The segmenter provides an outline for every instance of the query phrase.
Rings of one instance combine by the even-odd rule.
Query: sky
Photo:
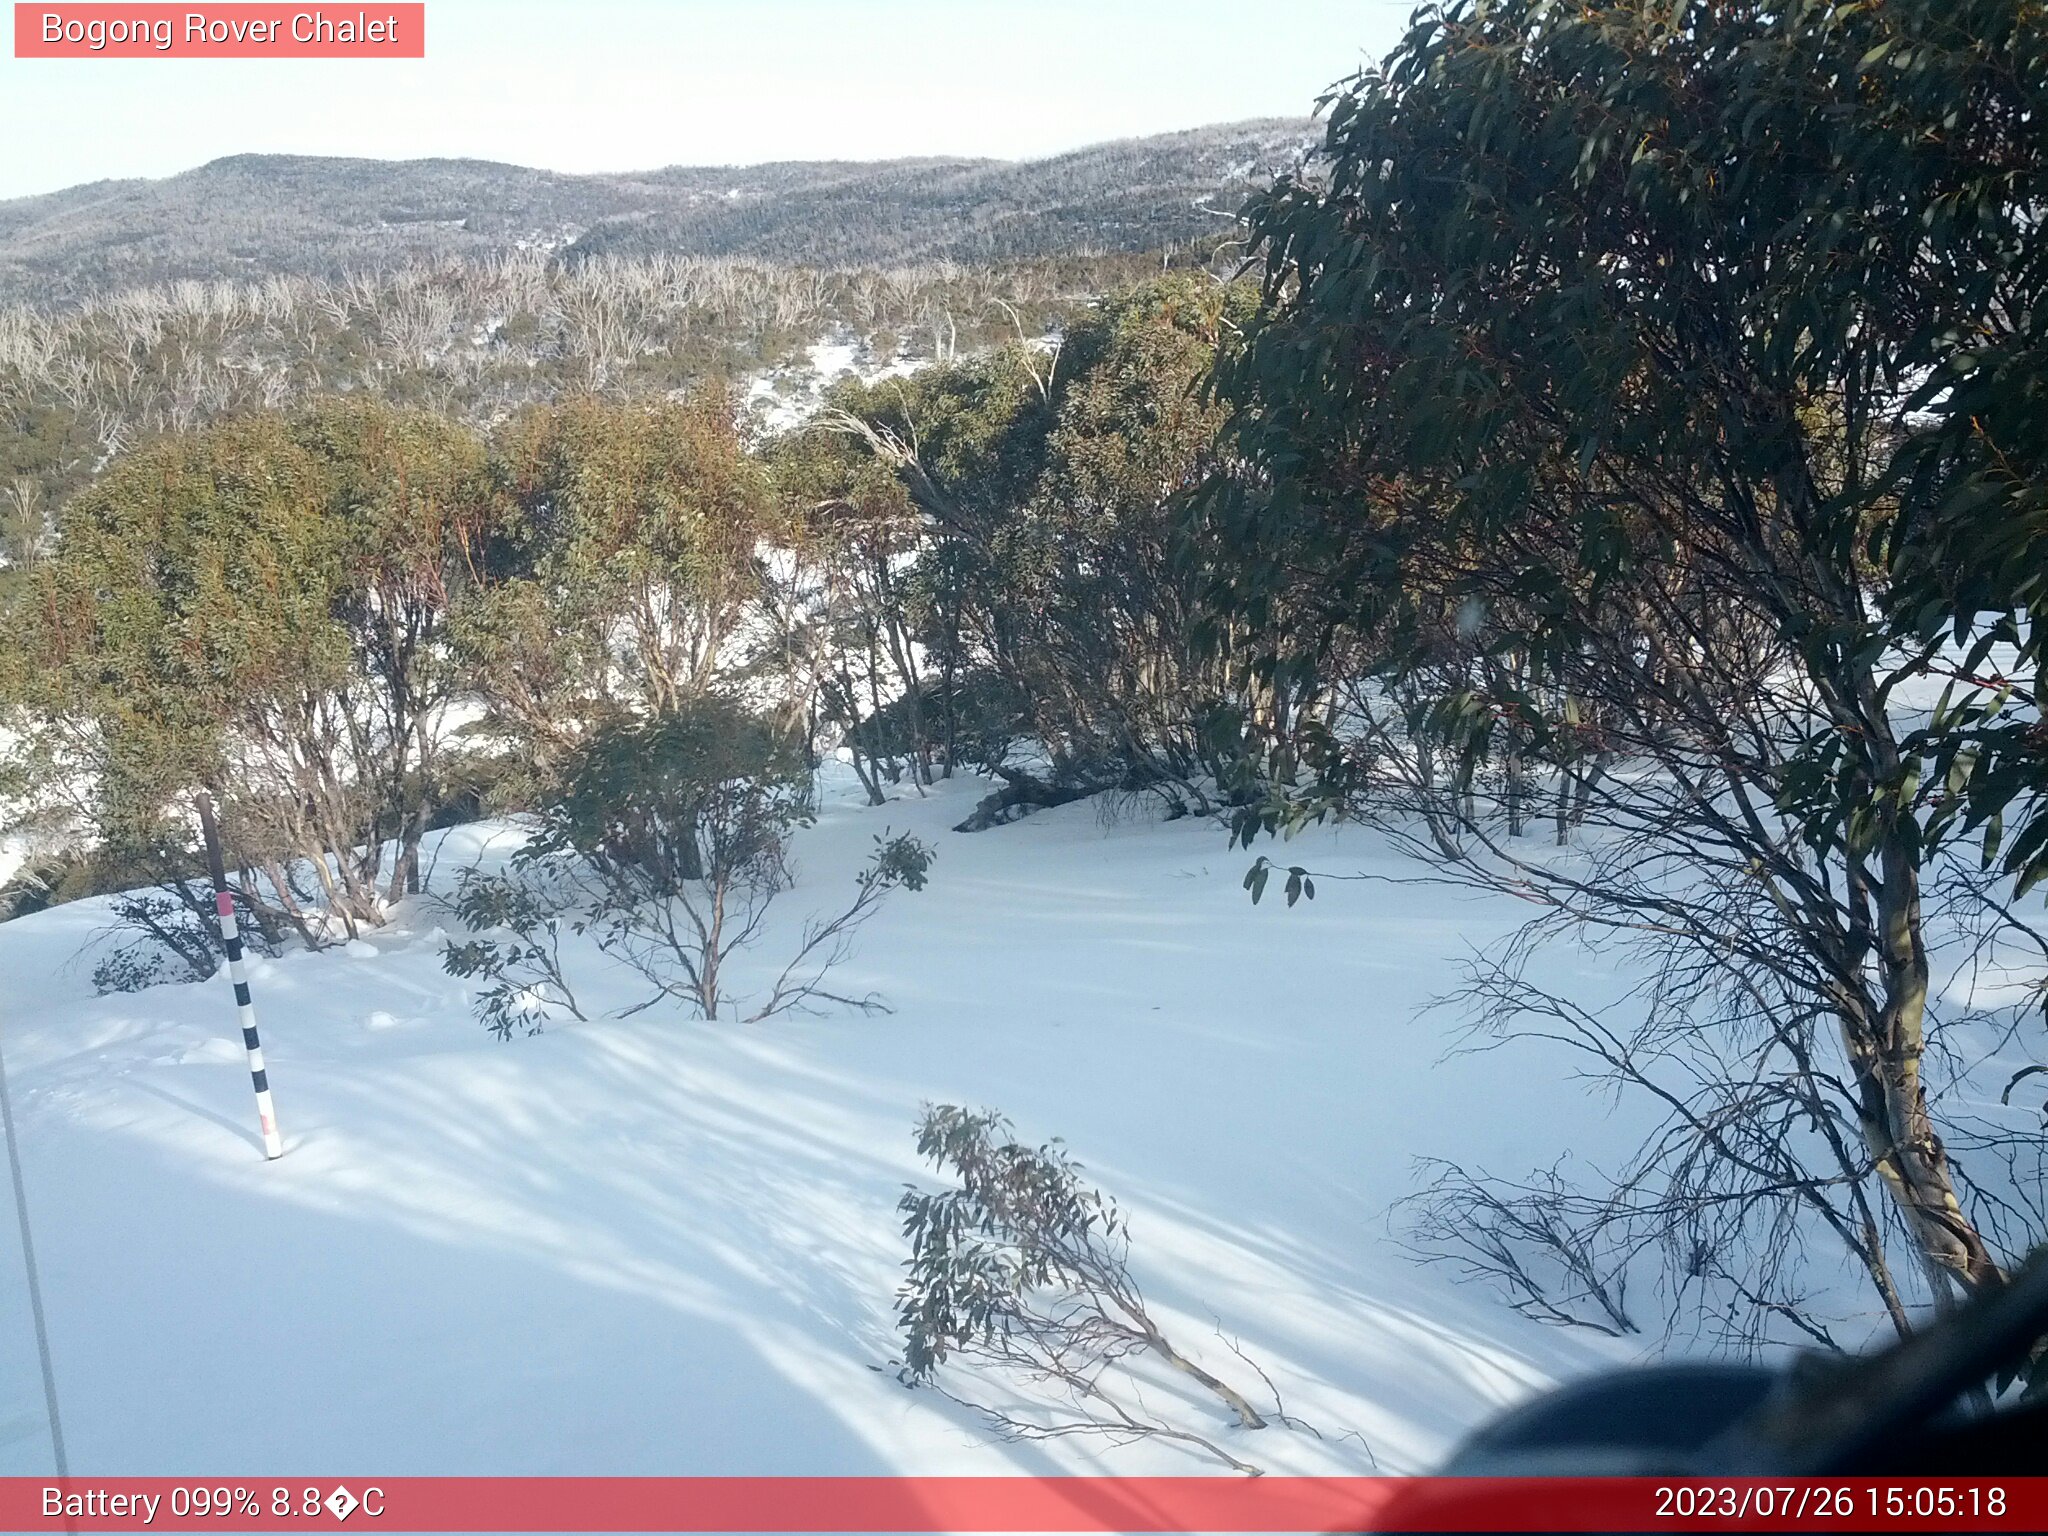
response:
[[[0,56],[0,199],[102,179],[167,176],[224,155],[248,152],[398,157],[474,156],[567,172],[628,171],[667,165],[936,154],[1029,158],[1109,139],[1253,117],[1306,114],[1324,88],[1391,44],[1414,0],[449,0],[428,0],[425,60],[18,59]]]

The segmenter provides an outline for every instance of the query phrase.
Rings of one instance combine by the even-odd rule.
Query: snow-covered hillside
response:
[[[470,1018],[463,985],[441,973],[436,913],[416,903],[371,943],[256,965],[253,982],[288,1152],[262,1160],[226,980],[96,999],[74,955],[102,918],[91,902],[0,924],[0,999],[73,1471],[140,1474],[367,1469],[381,1473],[930,1473],[1221,1470],[1167,1444],[1001,1443],[941,1396],[897,1384],[891,1302],[906,1251],[894,1205],[905,1182],[937,1183],[911,1143],[925,1101],[1001,1107],[1028,1141],[1057,1135],[1131,1214],[1133,1268],[1175,1341],[1225,1374],[1250,1375],[1221,1338],[1229,1334],[1327,1439],[1280,1427],[1237,1433],[1202,1393],[1168,1410],[1272,1470],[1373,1471],[1352,1430],[1388,1471],[1427,1468],[1464,1429],[1556,1378],[1628,1355],[1623,1346],[1522,1321],[1486,1293],[1404,1255],[1386,1217],[1423,1154],[1514,1170],[1601,1138],[1606,1110],[1535,1047],[1446,1059],[1450,1021],[1416,1012],[1446,981],[1446,963],[1520,915],[1446,890],[1345,884],[1296,909],[1249,905],[1239,883],[1248,858],[1201,821],[1110,820],[1083,803],[976,836],[948,832],[986,786],[968,780],[869,810],[841,791],[795,847],[800,881],[776,908],[785,930],[844,894],[875,832],[914,830],[939,848],[929,888],[894,896],[838,980],[886,996],[894,1013],[712,1025],[651,1012],[498,1044]],[[12,1223],[0,1235],[0,1473],[44,1472],[49,1457]],[[1362,833],[1304,840],[1329,867],[1394,869]],[[507,829],[480,825],[447,835],[435,879],[446,889],[453,869]],[[637,999],[622,982],[583,1001],[611,1008]]]

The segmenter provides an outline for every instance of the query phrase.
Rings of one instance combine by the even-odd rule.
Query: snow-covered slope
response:
[[[1446,984],[1445,963],[1520,915],[1446,890],[1346,884],[1295,910],[1249,905],[1239,883],[1247,858],[1203,822],[1106,821],[1085,803],[976,836],[948,832],[985,787],[969,780],[870,811],[842,792],[796,846],[799,882],[778,907],[783,932],[843,896],[876,831],[914,829],[940,851],[929,888],[893,897],[839,980],[886,996],[895,1012],[716,1026],[652,1012],[498,1044],[469,1018],[463,985],[441,973],[436,913],[416,903],[370,944],[256,965],[253,982],[288,1152],[263,1162],[225,980],[97,999],[72,956],[103,918],[86,902],[0,925],[0,1021],[17,1102],[73,1471],[92,1473],[928,1473],[1218,1470],[1168,1444],[1000,1443],[936,1394],[897,1384],[891,1302],[905,1252],[894,1204],[905,1182],[932,1182],[910,1139],[924,1101],[1001,1107],[1028,1140],[1059,1135],[1132,1216],[1133,1266],[1175,1340],[1225,1374],[1249,1377],[1218,1334],[1232,1335],[1325,1440],[1279,1427],[1235,1435],[1205,1398],[1170,1409],[1273,1470],[1370,1470],[1353,1429],[1389,1471],[1427,1467],[1462,1430],[1553,1379],[1619,1357],[1603,1340],[1541,1328],[1401,1253],[1385,1215],[1423,1154],[1516,1171],[1601,1127],[1604,1110],[1534,1047],[1445,1060],[1448,1021],[1416,1010]],[[12,1222],[0,1223],[0,1473],[44,1472],[49,1458]],[[1325,865],[1393,869],[1362,834],[1303,840]],[[489,842],[513,835],[486,825],[447,835],[437,881]],[[588,988],[588,1011],[637,999],[617,980]]]
[[[805,347],[800,357],[751,378],[744,396],[741,419],[771,434],[796,428],[817,414],[827,389],[851,377],[867,385],[882,379],[907,376],[930,360],[900,355],[879,360],[852,332],[842,329]]]

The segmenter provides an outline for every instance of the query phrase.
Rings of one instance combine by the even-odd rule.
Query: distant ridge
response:
[[[823,265],[895,265],[944,259],[983,263],[1085,250],[1142,250],[1230,236],[1229,213],[1317,136],[1308,120],[1265,119],[1117,141],[1030,162],[926,157],[875,162],[807,161],[736,167],[673,167],[633,174],[570,175],[480,160],[436,159],[401,161],[249,154],[228,157],[162,180],[109,180],[0,203],[0,299],[54,304],[148,282],[380,268],[418,257],[479,256],[537,247],[568,259],[665,251]]]

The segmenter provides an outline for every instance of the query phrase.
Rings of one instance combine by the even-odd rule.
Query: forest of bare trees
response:
[[[254,282],[188,281],[126,291],[60,308],[0,306],[0,548],[16,566],[31,562],[47,537],[58,504],[123,449],[158,433],[187,431],[235,411],[282,408],[327,394],[366,393],[487,425],[525,404],[581,389],[623,394],[674,391],[699,380],[744,381],[801,360],[802,348],[826,335],[848,335],[878,364],[941,357],[1014,333],[1020,320],[1035,331],[1057,326],[1080,300],[1146,270],[1146,257],[1063,258],[984,269],[944,263],[921,267],[826,270],[735,260],[665,256],[562,262],[535,251],[476,261],[452,260],[330,280],[278,275]]]

